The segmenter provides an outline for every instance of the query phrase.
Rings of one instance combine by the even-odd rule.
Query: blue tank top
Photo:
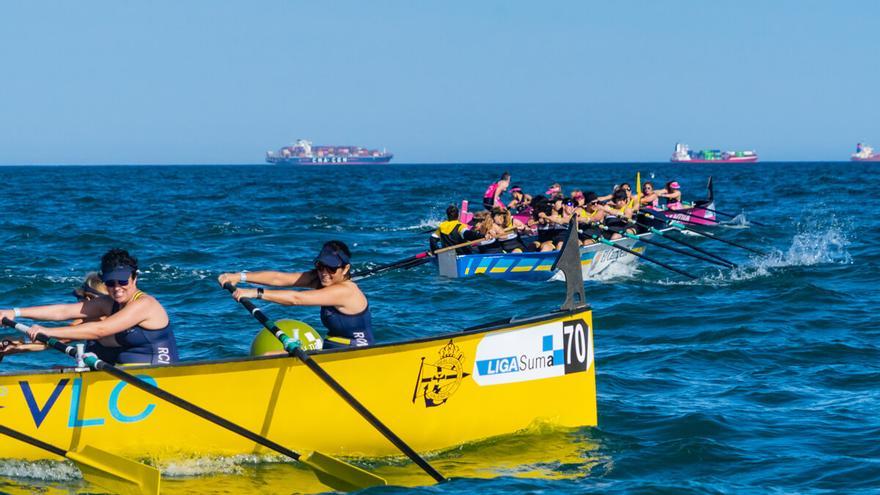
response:
[[[320,315],[322,323],[328,330],[328,337],[325,341],[324,348],[346,347],[351,346],[356,347],[372,345],[374,341],[372,331],[371,311],[368,304],[364,311],[354,315],[343,314],[334,306],[322,306]]]
[[[105,346],[98,341],[88,341],[85,351],[95,353],[99,358],[110,364],[147,364],[160,365],[176,363],[178,359],[178,352],[170,320],[164,329],[152,330],[145,329],[138,325],[113,335],[118,347]],[[115,314],[119,309],[118,303],[114,302],[111,314]],[[132,302],[144,293],[138,292],[132,299]]]

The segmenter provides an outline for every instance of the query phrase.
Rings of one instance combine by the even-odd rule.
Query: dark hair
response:
[[[137,259],[129,254],[126,250],[118,248],[113,248],[106,252],[101,259],[101,272],[110,272],[115,268],[121,266],[129,266],[132,270],[132,276],[136,278],[138,269],[138,263]]]
[[[552,212],[552,205],[545,196],[541,195],[537,195],[533,197],[531,204],[532,206],[532,218],[536,220],[539,218],[538,214],[542,212],[548,215]]]
[[[506,171],[502,173],[500,180],[509,180],[510,178],[510,173]]]
[[[629,186],[631,191],[632,187],[629,183],[623,182],[625,183],[620,184],[616,189],[615,187],[615,191],[619,190],[623,190],[624,186]]]
[[[643,187],[651,186],[653,189],[654,185],[653,182],[649,181],[647,181],[643,183]]]
[[[626,193],[627,192],[622,189],[618,189],[618,190],[614,192],[612,197],[612,201],[616,202],[619,201],[624,201],[628,199]]]
[[[453,205],[449,205],[446,210],[447,221],[448,220],[453,220],[458,219],[459,215],[459,210],[457,206]]]

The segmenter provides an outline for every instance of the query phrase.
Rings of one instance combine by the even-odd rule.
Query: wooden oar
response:
[[[410,268],[425,263],[438,254],[479,243],[485,240],[485,237],[473,240],[464,242],[432,251],[426,251],[397,261],[369,269],[352,273],[351,279],[357,281],[372,275],[399,268]],[[503,230],[506,232],[513,230],[513,227],[509,227]]]
[[[238,300],[249,312],[256,319],[281,342],[284,348],[289,354],[302,362],[377,430],[396,447],[434,479],[438,482],[443,482],[447,479],[443,476],[405,442],[385,425],[307,354],[303,351],[298,342],[292,339],[287,335],[257,307],[247,298],[242,297]],[[227,281],[222,287],[231,293],[235,293],[236,287]]]
[[[90,368],[105,372],[147,393],[157,397],[239,435],[302,463],[311,469],[321,482],[334,489],[344,491],[352,491],[386,484],[385,480],[357,467],[316,451],[303,455],[296,452],[168,392],[139,379],[132,375],[114,366],[99,359],[93,355],[87,354],[83,359]],[[76,347],[69,346],[54,338],[50,338],[38,333],[35,339],[71,357],[76,357]],[[30,327],[4,317],[1,324],[17,329],[26,334]]]
[[[664,222],[668,225],[682,231],[692,232],[704,237],[728,244],[754,253],[760,255],[765,255],[765,253],[723,238],[698,230],[689,228],[677,221],[657,217],[649,213],[643,213],[648,219],[656,219]]]
[[[693,203],[689,204],[695,208],[697,208],[731,218],[735,218],[739,215],[735,215],[714,209],[706,208],[708,207],[699,206]],[[767,225],[757,221],[748,218],[748,222],[759,226],[766,227]]]
[[[717,260],[700,255],[692,253],[676,247],[667,245],[638,235],[624,231],[619,233],[628,238],[643,242],[647,244],[656,246],[660,248],[669,250],[673,252],[705,261],[727,268],[734,268],[728,264],[724,263]],[[605,230],[609,230],[607,226],[603,227],[599,227]],[[629,224],[634,224],[636,223],[630,220]]]
[[[628,248],[620,245],[601,236],[591,235],[593,240],[612,247],[621,250],[650,262],[694,280],[698,278],[698,277],[684,271],[671,266],[645,255]]]
[[[71,460],[80,470],[84,479],[88,482],[115,493],[130,495],[159,495],[161,475],[158,469],[110,453],[87,445],[78,451],[67,451],[0,424],[0,433],[56,455]]]
[[[632,220],[630,222],[635,225],[645,228],[649,231],[668,240],[690,248],[705,255],[713,258],[724,264],[729,268],[735,268],[739,265],[724,258],[685,241],[671,236],[667,236],[666,233],[651,226]]]

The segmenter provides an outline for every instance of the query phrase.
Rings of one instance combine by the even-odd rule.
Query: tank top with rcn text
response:
[[[117,345],[107,345],[98,341],[91,341],[87,343],[86,350],[95,354],[101,359],[111,364],[147,364],[160,365],[176,363],[178,359],[178,353],[176,341],[169,318],[169,322],[163,329],[149,330],[138,325],[108,337]],[[134,301],[146,294],[139,290],[130,301]],[[119,311],[120,305],[114,301],[111,315]]]

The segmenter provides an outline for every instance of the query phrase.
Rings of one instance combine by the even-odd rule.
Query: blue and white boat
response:
[[[441,276],[452,278],[460,278],[481,275],[510,280],[544,281],[556,277],[558,270],[554,270],[554,265],[561,251],[479,254],[458,255],[453,251],[437,254],[437,265]],[[603,278],[630,271],[640,257],[605,244],[599,243],[580,247],[581,267],[584,278]],[[653,237],[652,233],[639,234],[639,239],[623,238],[611,242],[642,255],[648,245],[638,240]]]

